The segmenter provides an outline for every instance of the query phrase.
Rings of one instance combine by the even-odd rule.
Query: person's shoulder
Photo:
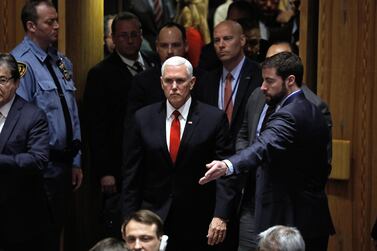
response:
[[[259,71],[261,70],[260,63],[258,63],[258,62],[247,57],[245,57],[245,65],[250,68],[255,70],[259,70]]]
[[[137,118],[142,117],[146,115],[156,114],[157,113],[161,111],[162,111],[164,105],[166,101],[164,99],[164,101],[151,104],[145,106],[136,111],[135,116]]]
[[[217,116],[221,116],[226,113],[223,112],[225,111],[220,110],[218,107],[201,102],[202,101],[193,100],[192,104],[195,105],[195,109],[206,116],[206,117]]]
[[[30,45],[28,45],[23,39],[11,52],[11,54],[18,60],[19,60],[26,57],[27,59],[28,54],[32,53],[31,52],[31,48]]]
[[[25,116],[21,116],[24,118],[37,117],[41,117],[44,119],[46,119],[45,114],[42,109],[39,108],[39,107],[32,103],[27,101],[20,96],[16,94],[15,100],[14,101],[14,105],[16,105],[20,107],[22,112]]]

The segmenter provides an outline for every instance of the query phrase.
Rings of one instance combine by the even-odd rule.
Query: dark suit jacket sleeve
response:
[[[279,112],[272,115],[266,128],[256,140],[253,144],[229,158],[235,169],[235,173],[241,173],[249,171],[248,169],[252,169],[258,167],[263,161],[268,164],[272,159],[276,160],[284,156],[284,154],[288,146],[292,143],[296,132],[295,121],[292,115],[288,113]]]
[[[49,137],[48,126],[45,115],[42,111],[34,109],[23,109],[26,111],[21,114],[18,123],[28,123],[30,126],[17,126],[17,128],[22,128],[22,131],[14,131],[12,132],[18,134],[20,139],[26,137],[26,142],[19,140],[10,140],[14,137],[10,137],[2,154],[0,154],[0,169],[11,168],[35,168],[44,169],[48,161]],[[24,150],[26,144],[26,153]]]
[[[216,195],[216,204],[214,216],[219,217],[225,219],[229,219],[230,215],[234,212],[236,208],[236,204],[235,202],[237,189],[236,188],[236,176],[229,176],[231,177],[226,177],[216,180],[216,187],[217,188]],[[218,125],[216,140],[216,154],[215,159],[219,160],[227,158],[232,153],[232,146],[229,135],[228,130],[228,121],[225,112],[222,117],[221,121]]]
[[[87,134],[89,141],[93,168],[98,176],[101,177],[108,175],[115,175],[118,167],[114,166],[109,156],[111,156],[109,145],[107,137],[110,135],[108,129],[112,127],[106,123],[110,123],[110,115],[105,111],[109,111],[107,99],[110,94],[105,90],[106,82],[104,78],[108,75],[100,71],[100,69],[95,67],[90,70],[87,77],[87,81],[84,96],[84,105],[85,121],[84,125],[87,130]]]
[[[121,207],[121,214],[123,218],[125,218],[135,211],[139,209],[141,201],[141,196],[140,192],[142,184],[141,183],[140,174],[142,173],[143,155],[144,155],[143,150],[140,133],[140,124],[135,118],[135,126],[132,127],[132,133],[129,133],[124,142],[124,154],[123,158],[122,175],[123,184],[122,182]]]

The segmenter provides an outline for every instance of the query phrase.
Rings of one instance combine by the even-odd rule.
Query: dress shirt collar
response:
[[[233,79],[234,80],[238,80],[240,74],[245,60],[245,56],[244,56],[237,66],[234,69],[230,71],[232,75]],[[221,82],[225,82],[225,80],[229,72],[224,66],[222,73],[223,71],[222,77],[223,81]]]
[[[142,56],[140,52],[138,54],[138,58],[136,60],[132,60],[127,58],[123,56],[117,51],[117,53],[123,62],[127,65],[133,67],[135,62],[139,62],[142,66],[144,70],[145,68],[145,66]]]
[[[29,36],[26,35],[24,38],[25,42],[30,46],[31,50],[41,62],[44,62],[47,56],[50,55],[52,59],[53,58],[57,58],[58,56],[58,54],[57,49],[52,46],[49,46],[48,51],[48,52],[45,51],[41,48],[33,41],[31,40]]]
[[[3,117],[6,119],[10,110],[12,105],[15,98],[15,94],[12,99],[4,105],[1,108],[0,106],[0,111]]]
[[[301,89],[299,89],[295,91],[290,94],[283,99],[277,106],[275,112],[279,110],[284,104],[287,100],[288,99],[294,95],[299,94],[297,93],[301,92]]]
[[[189,99],[178,109],[177,109],[180,113],[181,116],[186,122],[188,115],[191,104],[191,102],[192,100],[190,96]],[[169,120],[172,116],[173,112],[176,110],[167,100],[166,105],[166,110],[167,120]]]

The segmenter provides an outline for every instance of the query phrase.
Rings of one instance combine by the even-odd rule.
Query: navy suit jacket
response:
[[[17,241],[26,240],[45,231],[50,223],[51,219],[48,209],[47,197],[44,190],[42,172],[46,165],[48,160],[49,144],[49,136],[47,120],[44,114],[40,109],[24,100],[20,97],[16,95],[0,135],[0,245],[10,241]]]
[[[228,186],[228,178],[219,180],[202,186],[198,184],[198,180],[203,176],[206,171],[205,164],[209,163],[214,159],[221,159],[230,153],[230,146],[226,136],[228,128],[226,114],[214,107],[198,102],[193,99],[180,145],[175,165],[172,163],[166,143],[166,101],[147,106],[137,111],[135,115],[135,127],[131,137],[126,143],[126,153],[124,157],[123,176],[122,213],[124,217],[139,209],[149,209],[158,214],[165,221],[168,217],[170,224],[169,229],[174,229],[174,236],[188,239],[205,238],[212,217],[216,216],[227,219],[230,213],[234,189]]]
[[[329,128],[325,118],[315,106],[305,98],[303,92],[299,92],[286,100],[281,108],[271,116],[267,123],[266,129],[262,132],[260,136],[248,142],[247,147],[228,159],[233,163],[236,171],[241,173],[256,170],[255,215],[257,232],[259,232],[278,224],[298,227],[304,238],[311,238],[328,235],[333,232],[333,228],[329,211],[326,195],[324,191],[329,172],[327,145],[329,141]],[[256,124],[259,119],[260,113],[248,113],[244,116],[250,115],[255,117],[248,120],[257,121],[249,127],[249,134],[255,134]],[[254,108],[259,111],[263,108],[264,102],[259,102]],[[242,144],[239,140],[237,145]]]

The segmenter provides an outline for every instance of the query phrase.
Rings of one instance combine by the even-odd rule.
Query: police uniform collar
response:
[[[49,55],[53,58],[57,58],[57,49],[51,46],[48,48],[48,52],[47,53],[34,42],[30,39],[30,37],[26,35],[24,39],[26,43],[30,46],[31,50],[40,61],[43,62],[45,61],[47,56]]]

